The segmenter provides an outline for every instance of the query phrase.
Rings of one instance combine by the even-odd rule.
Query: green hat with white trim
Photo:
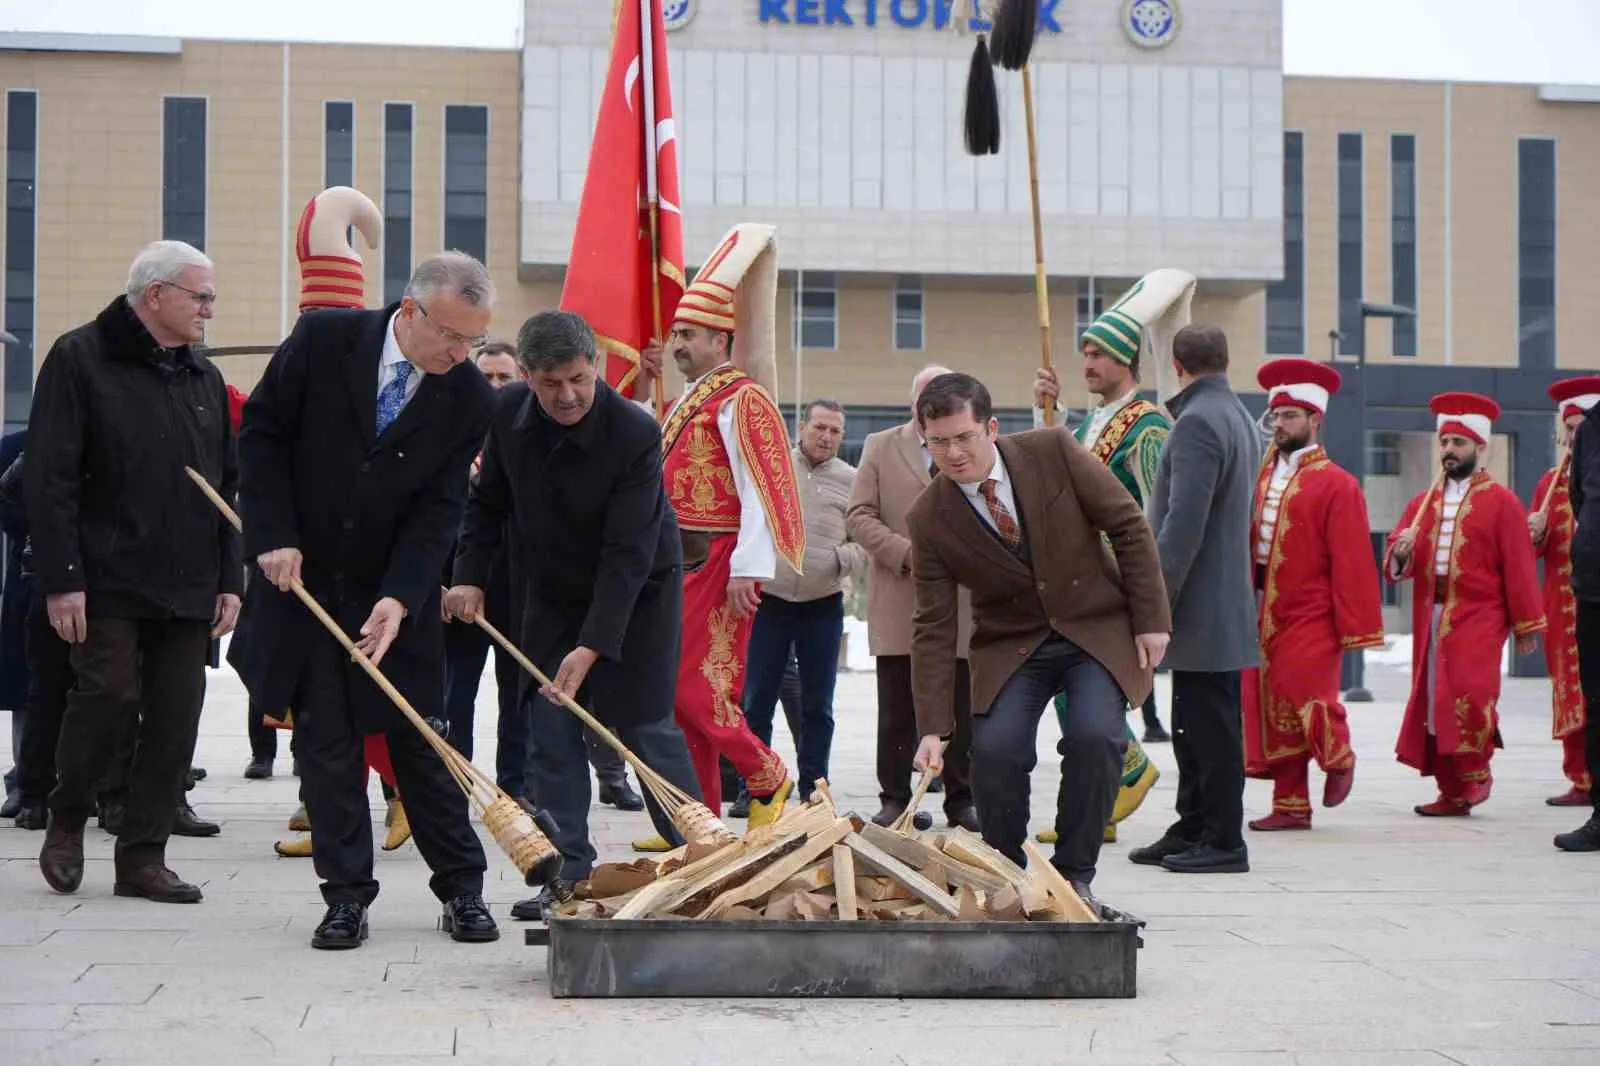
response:
[[[1143,331],[1139,322],[1126,313],[1114,308],[1105,312],[1086,329],[1081,342],[1091,343],[1106,355],[1124,366],[1131,366],[1138,357]]]
[[[1191,301],[1198,281],[1193,274],[1173,268],[1162,268],[1147,274],[1136,283],[1110,308],[1104,311],[1084,332],[1082,342],[1092,343],[1109,357],[1126,366],[1134,365],[1142,349],[1150,353],[1156,375],[1158,396],[1164,402],[1178,391],[1175,371],[1171,367],[1173,338],[1178,330],[1191,322]]]

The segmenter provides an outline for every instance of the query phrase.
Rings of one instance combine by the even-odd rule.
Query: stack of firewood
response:
[[[650,918],[903,921],[910,920],[1095,922],[1101,920],[1031,843],[1024,846],[1030,862],[1024,870],[965,830],[921,835],[871,824],[855,814],[839,815],[823,782],[809,803],[787,811],[775,824],[752,831],[734,843],[689,846],[655,859],[600,864],[556,912],[563,917],[631,919]]]

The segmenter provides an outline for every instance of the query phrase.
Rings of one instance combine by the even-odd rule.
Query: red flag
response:
[[[684,289],[683,247],[675,137],[661,0],[621,0],[607,76],[598,115],[560,306],[583,315],[593,329],[605,358],[606,381],[631,399],[641,350],[653,339],[663,337]],[[658,204],[656,249],[651,248],[651,202]],[[652,281],[659,277],[660,318],[654,315]]]

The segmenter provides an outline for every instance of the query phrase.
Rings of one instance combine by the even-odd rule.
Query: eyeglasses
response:
[[[480,347],[487,343],[489,339],[488,334],[481,334],[475,337],[469,337],[449,328],[440,325],[431,318],[424,305],[414,300],[414,304],[423,317],[436,332],[443,338],[454,343],[464,345],[472,349]]]
[[[931,451],[947,451],[952,444],[958,445],[964,451],[972,447],[984,434],[979,430],[970,430],[957,435],[953,438],[927,437],[925,443]]]
[[[203,293],[169,281],[163,281],[161,285],[179,290],[192,296],[202,308],[212,307],[215,303],[218,296],[215,292]]]

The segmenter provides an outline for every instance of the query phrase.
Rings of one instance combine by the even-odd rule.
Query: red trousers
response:
[[[1481,753],[1444,755],[1432,750],[1433,738],[1430,738],[1428,771],[1436,780],[1440,795],[1444,798],[1458,803],[1481,802],[1492,785],[1491,763],[1492,748]]]
[[[735,619],[726,604],[735,534],[714,537],[706,563],[684,577],[681,653],[676,694],[676,720],[684,735],[706,806],[716,814],[721,808],[719,756],[726,756],[744,781],[753,798],[769,798],[784,782],[788,773],[778,755],[751,732],[741,709],[747,651],[753,616]]]
[[[1273,808],[1275,812],[1310,815],[1312,808],[1309,786],[1309,765],[1313,757],[1324,773],[1354,768],[1354,761],[1346,710],[1340,702],[1317,702],[1312,704],[1305,726],[1305,735],[1309,751],[1275,760],[1267,768],[1274,783]]]
[[[1587,767],[1585,753],[1585,731],[1581,728],[1561,738],[1563,753],[1563,772],[1574,787],[1580,791],[1588,792],[1592,790],[1592,781]]]

